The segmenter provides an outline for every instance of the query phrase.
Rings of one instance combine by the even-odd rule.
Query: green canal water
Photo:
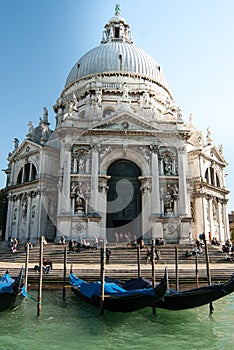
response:
[[[68,291],[65,303],[62,299],[62,291],[44,291],[41,316],[37,318],[37,304],[29,299],[24,300],[22,306],[14,312],[8,313],[4,312],[0,313],[0,350],[53,350],[73,350],[77,349],[88,350],[126,350],[148,350],[152,349],[163,350],[193,350],[200,349],[213,350],[232,349],[234,342],[234,293],[213,303],[215,311],[210,317],[207,305],[199,308],[175,312],[158,309],[155,317],[150,308],[127,314],[105,312],[104,316],[100,316],[99,310],[78,300]],[[29,293],[36,298],[37,294],[34,290]]]

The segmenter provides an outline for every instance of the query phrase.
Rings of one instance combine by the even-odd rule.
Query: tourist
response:
[[[212,245],[212,236],[211,232],[208,232],[209,241]]]
[[[48,274],[53,267],[52,261],[51,261],[48,259],[44,259],[43,262],[43,272],[47,274]]]
[[[141,238],[139,245],[140,245],[140,249],[143,249],[144,247],[144,242]]]
[[[65,243],[65,237],[63,234],[60,239],[59,243],[64,245]]]
[[[151,251],[149,247],[147,247],[146,256],[145,255],[146,260],[146,264],[150,263],[151,253]]]
[[[69,242],[69,253],[74,253],[74,251],[75,243],[73,239],[70,239]]]
[[[189,250],[186,250],[185,254],[185,258],[186,256],[187,258],[193,255],[193,251],[192,253],[191,250],[187,249]]]
[[[15,253],[17,250],[17,246],[14,244],[13,243],[12,249],[12,253]]]
[[[14,242],[13,238],[9,237],[8,242],[11,253],[12,251],[12,247],[13,249]]]
[[[137,239],[136,235],[133,235],[133,238],[131,243],[132,247],[136,247],[137,245]]]
[[[198,252],[199,246],[198,248],[197,244],[194,244],[192,252],[192,255],[196,255]]]
[[[15,237],[13,240],[13,244],[15,247],[16,250],[18,246],[18,241]]]
[[[232,244],[230,240],[228,238],[225,242],[225,243],[222,247],[222,251],[225,253],[229,254],[229,252],[230,252],[232,248]]]
[[[220,242],[218,241],[216,237],[213,237],[211,241],[211,244],[215,246],[220,246]]]
[[[201,255],[202,253],[203,255],[202,247],[200,246],[197,251],[197,254]]]
[[[109,264],[111,253],[111,249],[110,248],[106,248],[106,264]]]
[[[24,248],[25,246],[25,253],[27,250],[27,246],[28,246],[30,251],[31,250],[33,249],[33,246],[31,242],[29,241],[26,242]]]
[[[161,253],[159,249],[155,248],[155,259],[156,261],[160,260],[161,257]]]

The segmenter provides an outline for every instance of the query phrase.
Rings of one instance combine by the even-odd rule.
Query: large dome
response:
[[[133,73],[151,78],[169,90],[166,79],[160,67],[157,63],[151,56],[141,49],[135,46],[134,44],[126,42],[116,42],[112,41],[98,46],[94,48],[81,57],[73,67],[67,78],[65,86],[67,86],[79,79],[91,75],[101,73],[117,72],[122,73],[126,72],[129,73]]]
[[[73,67],[66,80],[65,87],[66,88],[75,82],[90,75],[114,73],[125,74],[134,74],[152,80],[164,88],[169,92],[168,84],[164,74],[159,64],[155,60],[155,59],[143,50],[134,45],[131,36],[128,23],[120,16],[118,10],[113,18],[112,17],[106,25],[103,33],[103,37],[100,45],[92,49],[82,56]]]

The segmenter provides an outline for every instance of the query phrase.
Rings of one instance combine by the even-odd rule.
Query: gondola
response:
[[[21,304],[24,298],[23,287],[24,287],[23,268],[21,268],[19,275],[14,279],[11,277],[8,271],[0,278],[0,311],[13,311],[17,309]]]
[[[140,288],[142,284],[138,284],[138,288],[129,290],[125,289],[117,283],[110,281],[105,281],[104,286],[104,295],[103,308],[110,311],[117,312],[123,312],[123,313],[135,311],[147,307],[151,307],[164,297],[167,290],[167,271],[165,271],[165,275],[161,282],[154,288],[152,286]],[[79,278],[71,272],[70,275],[70,282],[71,288],[75,295],[86,302],[100,308],[101,296],[101,281],[93,282],[87,282]]]
[[[163,299],[159,301],[154,304],[155,307],[170,310],[183,310],[202,306],[213,302],[225,296],[226,296],[234,291],[234,273],[229,280],[224,283],[213,284],[213,285],[197,288],[181,291],[177,291],[170,289]]]

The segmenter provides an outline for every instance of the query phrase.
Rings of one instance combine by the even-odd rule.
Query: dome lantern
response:
[[[115,16],[111,18],[107,24],[105,26],[105,30],[103,31],[103,35],[102,39],[101,44],[106,44],[104,43],[116,41],[123,42],[133,43],[130,29],[128,23],[121,17],[120,16],[120,7],[118,3],[115,8]]]

